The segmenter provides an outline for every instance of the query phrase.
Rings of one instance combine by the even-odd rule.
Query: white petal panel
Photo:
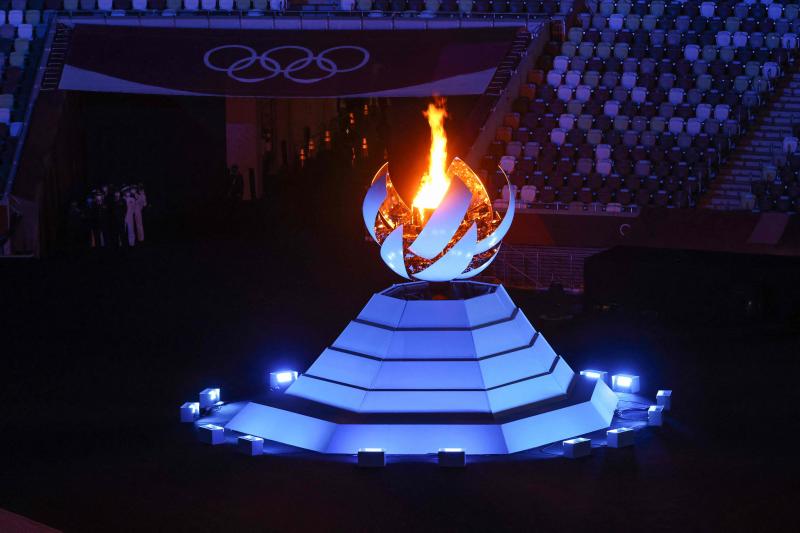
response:
[[[407,279],[410,279],[407,273],[404,261],[403,242],[403,225],[398,225],[386,238],[381,246],[381,257],[388,266],[397,274]]]
[[[475,250],[475,255],[486,251],[490,249],[501,241],[511,226],[514,217],[515,209],[515,202],[509,202],[509,207],[503,219],[495,231],[484,239],[477,243]]]
[[[474,255],[473,252],[477,238],[477,224],[473,224],[463,237],[446,253],[442,257],[427,268],[415,274],[414,277],[421,280],[434,282],[441,281],[448,281],[453,279],[460,275],[468,266]]]
[[[484,252],[490,249],[502,240],[512,224],[515,212],[515,201],[510,201],[505,215],[501,222],[494,232],[479,242],[477,243],[474,254],[478,254]],[[510,191],[511,185],[508,175],[501,169],[501,171],[505,177]]]
[[[441,203],[434,211],[416,239],[408,248],[415,254],[426,259],[431,259],[437,256],[449,243],[465,216],[472,200],[472,193],[460,179],[452,179],[447,192]]]
[[[372,238],[376,241],[375,226],[375,220],[381,205],[384,201],[387,195],[386,186],[386,182],[388,171],[388,163],[385,163],[378,172],[364,199],[362,206],[362,212],[365,224]]]
[[[497,256],[499,252],[499,247],[495,252],[490,259],[489,259],[483,264],[467,272],[456,277],[456,279],[468,279],[478,275],[486,269],[494,260]]]

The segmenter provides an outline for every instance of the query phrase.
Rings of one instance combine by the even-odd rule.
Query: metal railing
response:
[[[492,273],[505,285],[511,287],[540,290],[549,288],[552,284],[557,283],[571,291],[580,292],[584,291],[584,264],[586,259],[604,250],[600,248],[575,248],[504,244],[492,266]]]

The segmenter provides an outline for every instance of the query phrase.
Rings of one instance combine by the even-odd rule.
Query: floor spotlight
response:
[[[438,465],[444,467],[465,467],[465,450],[461,448],[440,448],[438,451]]]
[[[192,422],[196,420],[199,416],[200,404],[197,402],[185,402],[180,409],[180,422]]]
[[[590,379],[594,379],[603,381],[608,383],[608,373],[604,371],[592,370],[581,370],[580,375]]]
[[[212,407],[218,403],[221,399],[221,393],[220,388],[206,388],[199,393],[199,407],[204,409]]]
[[[250,435],[244,435],[237,438],[237,450],[241,453],[252,456],[261,455],[263,452],[264,439],[262,438]]]
[[[385,450],[381,448],[362,448],[358,450],[357,459],[357,463],[359,467],[381,467],[385,466]]]
[[[198,437],[201,442],[212,445],[216,445],[224,443],[224,427],[212,424],[204,424],[199,426],[198,427]]]
[[[648,426],[662,426],[663,420],[663,413],[664,409],[661,405],[649,406],[647,413],[648,417]]]
[[[633,375],[618,374],[612,376],[612,388],[615,392],[632,393],[638,392],[640,388],[640,381],[639,376]]]
[[[607,431],[607,446],[613,448],[620,448],[634,445],[635,431],[631,428],[621,427]]]
[[[562,441],[562,450],[565,457],[574,459],[591,455],[591,439],[579,437]]]
[[[663,411],[669,411],[671,408],[671,398],[672,390],[658,390],[656,395],[657,405],[663,407]]]
[[[297,380],[298,372],[290,370],[286,370],[282,371],[269,372],[269,386],[271,390],[283,390]]]

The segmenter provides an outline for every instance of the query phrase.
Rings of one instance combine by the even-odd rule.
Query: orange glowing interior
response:
[[[411,205],[418,210],[421,219],[425,219],[425,210],[432,210],[439,206],[449,187],[450,181],[446,173],[447,157],[447,139],[444,127],[444,120],[447,115],[443,98],[428,105],[427,111],[423,112],[428,121],[431,132],[431,142],[429,156],[429,164],[427,172],[422,177],[419,189]]]

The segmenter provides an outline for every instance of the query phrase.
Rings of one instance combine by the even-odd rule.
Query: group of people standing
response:
[[[117,188],[111,185],[104,185],[90,192],[82,205],[77,201],[71,202],[68,217],[72,244],[78,247],[107,248],[132,247],[144,241],[145,237],[143,221],[143,212],[147,205],[147,199],[143,184],[127,185]]]

